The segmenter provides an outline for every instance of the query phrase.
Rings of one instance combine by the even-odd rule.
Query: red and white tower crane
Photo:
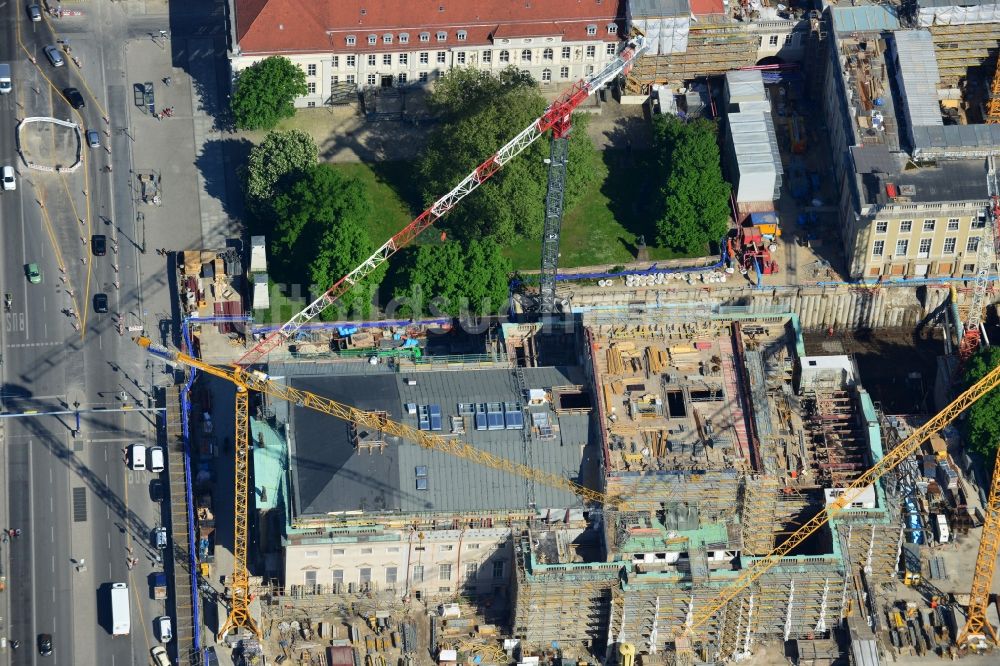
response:
[[[383,264],[400,249],[408,245],[422,232],[457,205],[461,200],[498,172],[509,162],[550,129],[561,137],[568,128],[570,115],[583,101],[619,76],[627,73],[637,58],[648,47],[642,35],[633,35],[614,60],[593,75],[576,83],[551,104],[540,117],[477,167],[449,192],[440,198],[403,229],[387,241],[360,265],[339,280],[325,292],[278,329],[265,337],[236,362],[244,366],[258,363],[269,353],[288,340],[304,325],[316,317]]]
[[[960,360],[964,363],[978,350],[981,340],[980,326],[986,305],[989,280],[991,275],[995,273],[995,267],[1000,251],[998,244],[1000,240],[1000,190],[998,186],[996,169],[993,155],[987,158],[987,171],[988,201],[985,216],[984,234],[977,246],[977,276],[973,287],[972,302],[966,319],[964,334],[959,346]]]

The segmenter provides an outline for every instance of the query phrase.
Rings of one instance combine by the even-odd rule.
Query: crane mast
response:
[[[556,286],[556,277],[558,266],[561,224],[563,215],[566,174],[566,165],[568,157],[568,136],[558,136],[554,134],[551,142],[548,173],[548,185],[546,198],[541,257],[540,288],[540,310],[543,315],[550,315],[555,312]]]
[[[1000,189],[998,185],[994,156],[987,157],[987,172],[988,202],[985,217],[984,235],[979,241],[977,249],[977,276],[973,287],[972,300],[966,322],[964,335],[959,345],[960,358],[964,363],[979,349],[981,334],[979,330],[986,304],[990,275],[994,273],[994,266],[1000,250],[997,246],[998,238],[997,226],[1000,221]]]
[[[260,362],[267,354],[289,339],[304,325],[316,317],[387,261],[400,249],[408,245],[420,234],[453,208],[465,197],[494,175],[547,131],[564,123],[567,128],[570,114],[589,96],[622,74],[627,73],[638,56],[646,50],[647,46],[644,36],[637,34],[632,36],[616,58],[590,77],[579,81],[567,90],[548,107],[542,115],[472,171],[449,192],[436,201],[403,229],[388,240],[360,265],[339,280],[325,292],[279,328],[261,340],[238,360],[239,365],[247,366]]]

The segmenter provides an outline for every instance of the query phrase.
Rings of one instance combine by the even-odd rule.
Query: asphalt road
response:
[[[0,287],[13,295],[13,308],[4,314],[2,412],[11,413],[69,408],[95,409],[145,405],[144,387],[145,359],[115,327],[114,312],[141,311],[137,271],[136,248],[122,239],[118,253],[94,258],[81,239],[100,232],[114,238],[121,219],[130,220],[128,138],[123,134],[101,135],[113,151],[87,150],[84,168],[71,176],[28,171],[16,156],[15,125],[21,103],[26,113],[73,119],[85,128],[105,129],[104,114],[117,126],[125,126],[123,100],[109,107],[109,79],[123,68],[119,39],[110,41],[93,27],[111,34],[125,22],[117,10],[94,2],[87,10],[109,13],[107,20],[73,24],[29,22],[21,2],[0,6],[0,62],[14,63],[15,93],[0,98],[0,163],[18,165],[19,190],[0,195],[2,233]],[[154,570],[148,534],[159,521],[159,507],[148,498],[149,473],[127,471],[120,450],[130,442],[147,440],[150,423],[136,411],[83,414],[77,438],[73,416],[3,419],[7,463],[9,526],[22,528],[22,536],[1,547],[9,550],[7,625],[1,634],[20,641],[20,649],[9,653],[13,664],[43,663],[34,646],[39,633],[52,633],[55,652],[44,664],[147,664],[150,647],[158,643],[151,624],[164,607],[148,598],[147,574]],[[130,636],[111,641],[107,583],[129,581],[132,592],[132,631]],[[41,49],[59,39],[70,39],[74,53],[84,54],[85,71],[73,65],[52,68]],[[87,105],[75,114],[58,91],[68,86],[79,88]],[[109,294],[111,314],[94,313],[91,297],[100,291]],[[41,284],[29,284],[23,266],[37,262],[44,276]],[[75,331],[65,309],[78,312],[86,331]],[[130,550],[141,562],[130,572],[125,563]],[[60,266],[75,292],[71,298],[60,279]],[[40,192],[45,199],[45,212],[36,201]],[[116,168],[111,174],[101,170],[109,162]],[[36,55],[37,67],[28,60],[27,54]]]

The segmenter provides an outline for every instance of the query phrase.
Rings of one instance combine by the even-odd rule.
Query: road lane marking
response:
[[[64,346],[63,342],[60,341],[56,342],[46,342],[24,343],[15,343],[7,345],[8,348],[32,348],[56,346]]]

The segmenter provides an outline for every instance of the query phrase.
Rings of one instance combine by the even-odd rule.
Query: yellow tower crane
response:
[[[260,371],[246,369],[240,366],[218,367],[186,354],[161,347],[146,337],[135,338],[137,344],[167,361],[184,365],[233,383],[236,387],[235,464],[234,572],[232,577],[230,614],[220,633],[221,637],[234,628],[246,628],[259,636],[259,631],[249,612],[250,595],[248,571],[246,567],[249,477],[249,445],[248,390],[255,391],[411,441],[425,448],[457,456],[472,462],[576,494],[583,500],[621,509],[627,508],[621,498],[588,488],[561,476],[539,470],[489,453],[460,440],[431,434],[388,419],[383,415],[364,411],[348,405],[276,382]]]
[[[714,598],[692,615],[691,620],[678,630],[678,634],[685,635],[707,622],[729,602],[765,574],[821,527],[851,504],[863,491],[914,453],[934,434],[951,423],[963,412],[987,393],[1000,385],[1000,365],[988,373],[927,422],[915,430],[867,471],[850,484],[842,495],[805,523],[785,541],[766,555],[756,560]],[[994,644],[999,644],[985,613],[1000,546],[1000,476],[995,469],[993,477],[972,587],[972,600],[969,605],[967,622],[959,637],[959,646],[965,641],[981,644],[986,637],[982,632],[985,628]]]

